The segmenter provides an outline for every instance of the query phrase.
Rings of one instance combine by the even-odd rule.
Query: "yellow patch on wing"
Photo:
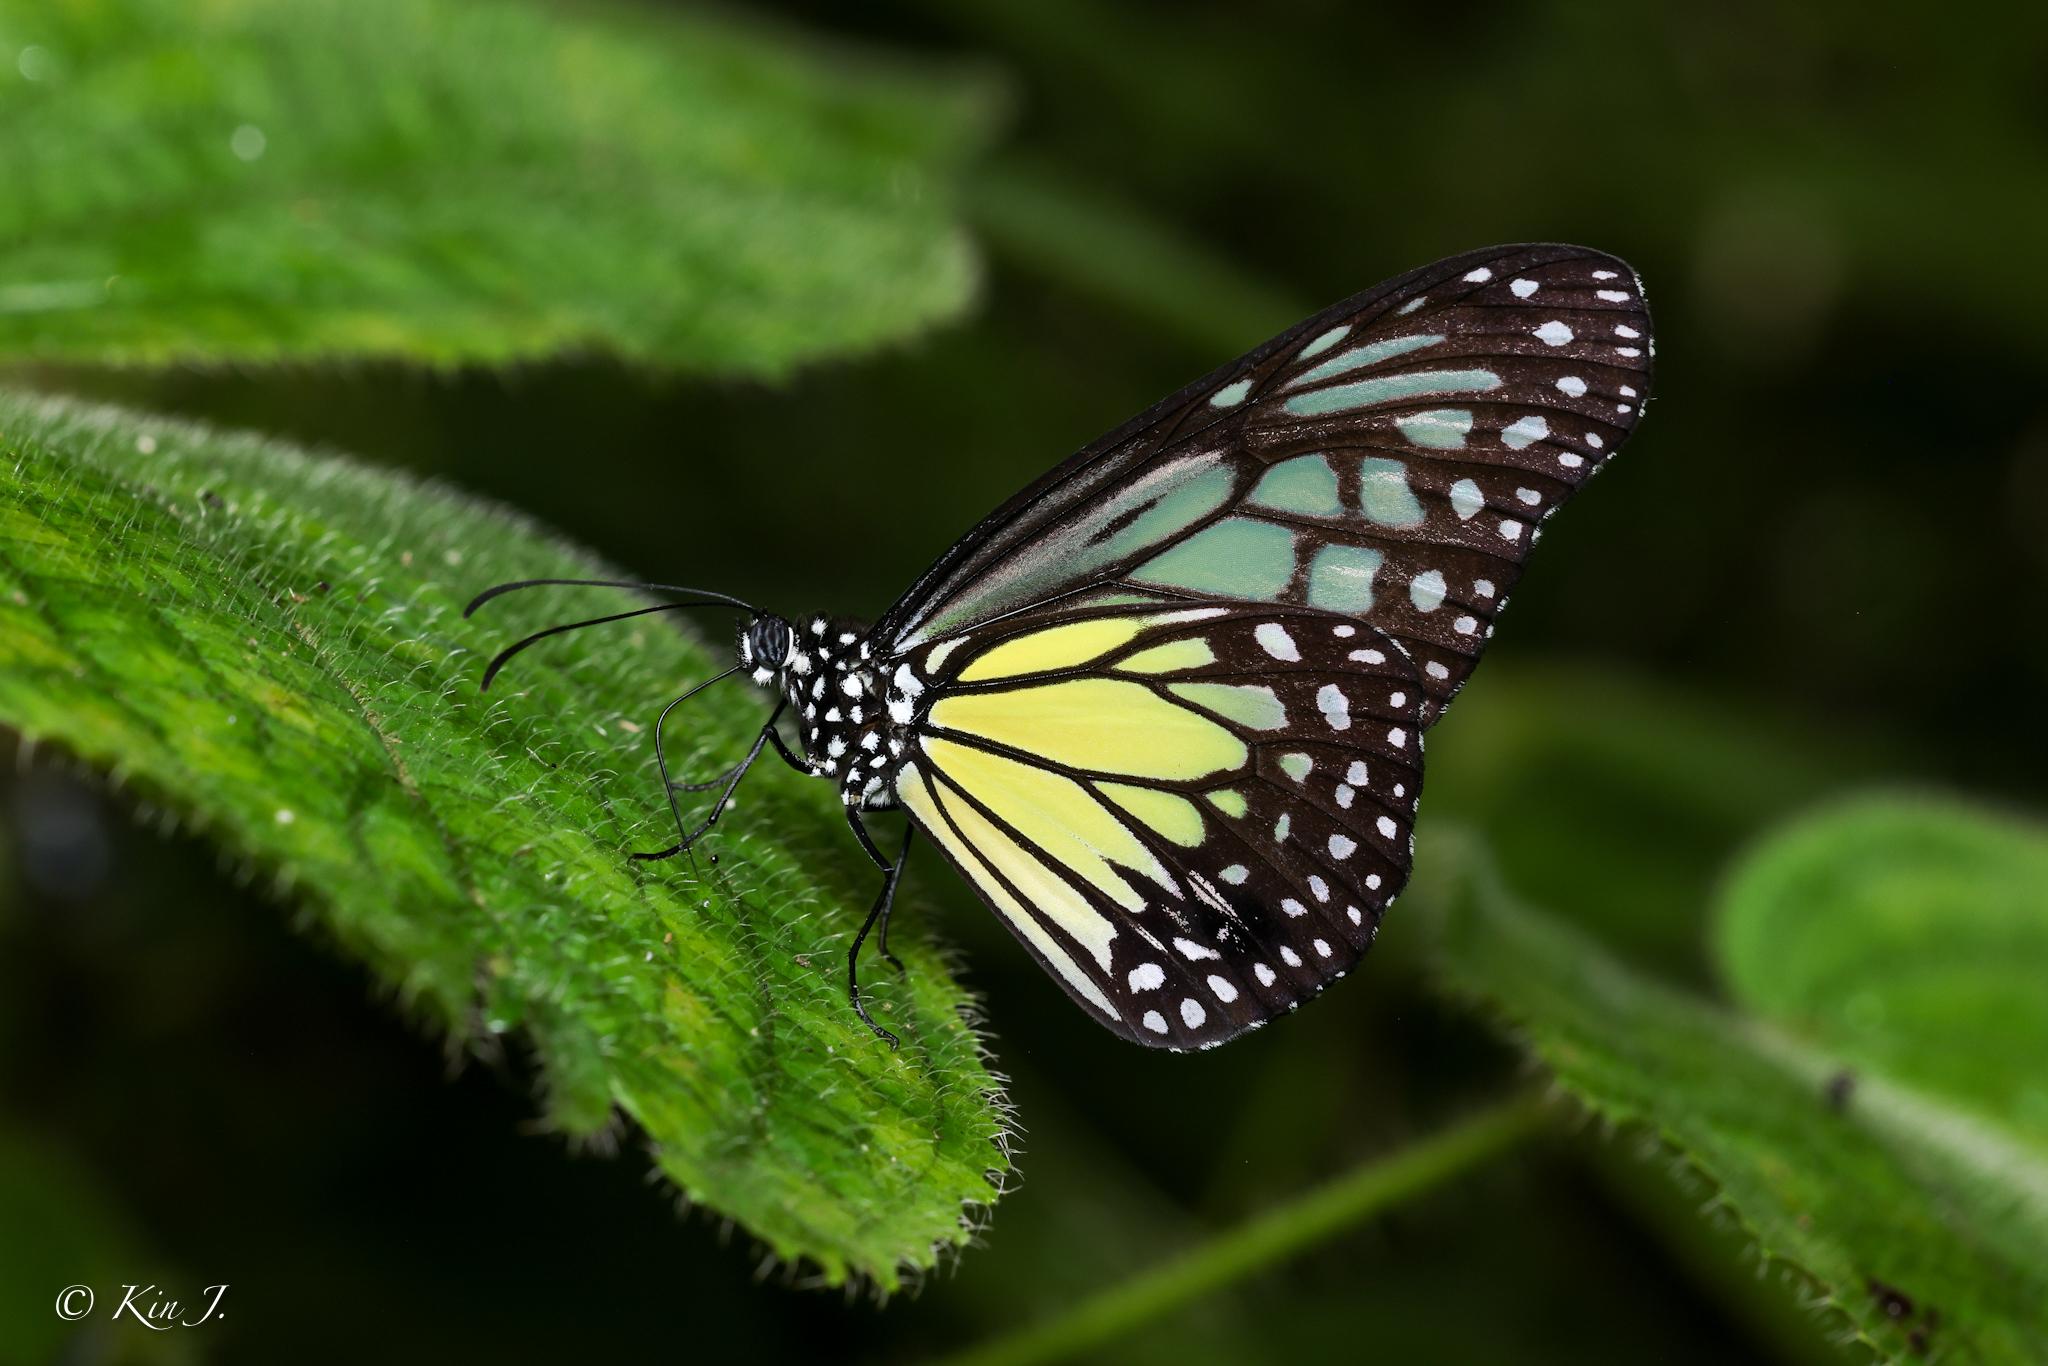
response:
[[[1099,788],[1105,796],[1164,838],[1186,847],[1193,847],[1202,843],[1205,835],[1201,814],[1192,802],[1175,794],[1153,789],[1113,783],[1100,783]]]
[[[1051,857],[1128,911],[1142,910],[1147,898],[1110,866],[1112,862],[1145,875],[1176,896],[1181,889],[1158,860],[1121,819],[1078,782],[1052,771],[955,742],[926,736],[921,745],[935,769]]]
[[[959,676],[960,682],[979,682],[1022,675],[1057,671],[1079,666],[1135,639],[1147,623],[1142,619],[1125,616],[1097,618],[1052,627],[1011,638],[971,661]]]
[[[1247,801],[1241,792],[1229,789],[1223,789],[1206,794],[1208,800],[1220,810],[1234,817],[1242,818],[1248,809]]]
[[[1099,985],[991,869],[998,867],[1035,909],[1075,935],[1106,968],[1109,956],[1107,946],[1116,929],[1071,887],[964,803],[943,800],[912,764],[901,768],[895,784],[899,801],[972,878],[984,896],[1046,960],[1074,990],[1114,1020],[1121,1018]],[[1076,934],[1074,926],[1081,925],[1088,935]],[[1086,925],[1090,916],[1099,927]]]
[[[1082,678],[1052,683],[944,697],[930,711],[932,726],[974,735],[1064,766],[1107,774],[1182,781],[1238,769],[1247,761],[1248,747],[1233,732],[1202,713],[1159,696],[1144,684],[1122,679]]]
[[[1201,667],[1216,662],[1216,657],[1207,640],[1200,636],[1172,641],[1137,652],[1116,665],[1117,671],[1148,674],[1182,671]]]

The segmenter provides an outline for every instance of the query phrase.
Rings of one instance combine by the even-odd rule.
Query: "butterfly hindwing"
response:
[[[1334,306],[1179,393],[1073,458],[993,515],[943,558],[883,621],[877,637],[905,651],[1051,604],[1205,600],[1305,606],[1348,616],[1392,637],[1415,661],[1431,724],[1471,672],[1544,520],[1613,455],[1635,426],[1648,395],[1651,343],[1648,313],[1635,274],[1617,258],[1571,246],[1498,247],[1437,263]]]
[[[1309,608],[1242,604],[1173,609],[1131,607],[1035,612],[910,654],[897,681],[913,697],[915,741],[895,780],[895,795],[1076,1001],[1114,1030],[1141,1043],[1175,1048],[1210,1047],[1297,1005],[1354,965],[1410,870],[1410,823],[1420,788],[1423,694],[1407,656],[1372,628]]]

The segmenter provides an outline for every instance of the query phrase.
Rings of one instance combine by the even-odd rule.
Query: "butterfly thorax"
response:
[[[813,775],[837,781],[844,804],[868,810],[893,805],[892,782],[906,749],[910,711],[897,689],[892,689],[862,623],[813,615],[796,624],[764,615],[741,630],[739,660],[756,683],[779,689],[796,721],[802,753]]]

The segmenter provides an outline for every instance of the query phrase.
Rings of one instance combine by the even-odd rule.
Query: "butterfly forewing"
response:
[[[897,797],[1075,1000],[1114,1030],[1142,1043],[1178,1048],[1212,1046],[1299,1004],[1356,963],[1409,870],[1411,819],[1420,790],[1422,693],[1409,660],[1380,633],[1340,617],[1297,607],[1222,605],[1187,609],[1134,607],[1025,613],[998,628],[923,649],[907,660],[921,691],[913,752],[896,779]]]
[[[1634,273],[1615,258],[1571,246],[1501,247],[1440,262],[1337,305],[1183,391],[1070,460],[994,515],[946,556],[884,621],[880,635],[907,650],[1048,605],[1207,599],[1308,606],[1349,616],[1391,636],[1415,662],[1431,723],[1472,670],[1543,521],[1621,446],[1648,399],[1650,320]]]

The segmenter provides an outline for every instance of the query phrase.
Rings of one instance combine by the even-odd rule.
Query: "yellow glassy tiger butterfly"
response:
[[[820,616],[790,622],[725,595],[667,585],[548,579],[498,585],[471,603],[539,584],[573,583],[683,594],[685,598],[555,627],[514,644],[489,663],[483,685],[519,650],[560,631],[684,607],[723,605],[745,612],[735,666],[671,702],[655,725],[655,751],[679,838],[655,860],[688,850],[715,822],[749,767],[770,747],[797,770],[836,782],[853,834],[884,875],[881,889],[848,954],[849,995],[860,1018],[893,1046],[859,998],[860,946],[876,927],[886,957],[889,910],[914,834],[924,832],[1084,1011],[1127,1040],[1173,1050],[1216,1046],[1304,1002],[1356,964],[1409,875],[1424,737],[1471,673],[1546,518],[1609,460],[1637,424],[1649,395],[1652,331],[1639,280],[1621,260],[1572,245],[1514,245],[1448,258],[1338,303],[1171,396],[1044,475],[961,538],[874,626]],[[779,700],[743,761],[710,783],[673,783],[661,750],[661,726],[680,701],[741,672]],[[863,818],[896,808],[910,818],[901,850],[887,858]],[[711,814],[686,830],[675,794],[716,789]]]

